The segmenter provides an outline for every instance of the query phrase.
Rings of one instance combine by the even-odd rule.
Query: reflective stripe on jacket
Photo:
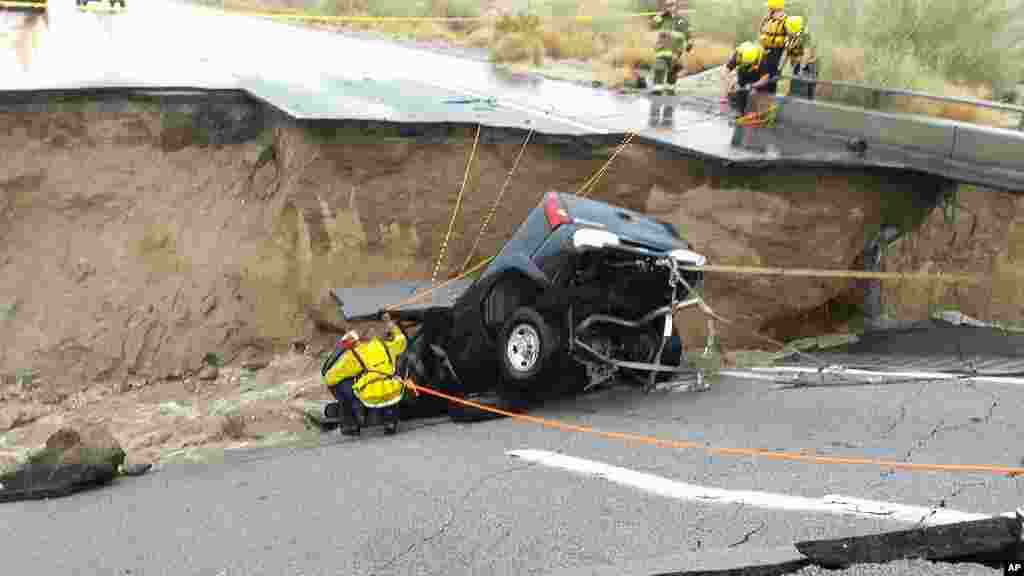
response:
[[[787,32],[785,26],[787,17],[784,12],[778,11],[769,14],[765,16],[761,23],[759,37],[760,44],[766,49],[780,49],[785,47],[787,38]]]
[[[406,339],[402,331],[395,327],[389,340],[383,341],[376,338],[358,344],[354,349],[344,352],[335,364],[326,372],[324,379],[327,386],[333,388],[347,379],[355,378],[352,388],[357,398],[367,406],[373,408],[390,406],[401,401],[404,390],[404,383],[395,376],[395,360],[406,348]]]
[[[658,32],[658,36],[656,42],[656,51],[667,51],[679,54],[685,52],[687,43],[689,42],[691,34],[689,20],[684,16],[674,18],[670,17],[665,17],[660,14],[652,17],[652,28]]]
[[[794,63],[801,63],[806,56],[806,63],[813,63],[816,59],[816,48],[812,38],[809,32],[804,31],[795,36],[791,36],[786,42],[787,58]]]

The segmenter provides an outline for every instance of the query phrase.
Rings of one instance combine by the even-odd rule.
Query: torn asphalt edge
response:
[[[979,520],[837,539],[798,542],[793,545],[773,548],[724,548],[607,564],[550,571],[547,576],[617,576],[623,574],[651,576],[777,576],[791,574],[811,565],[827,569],[840,569],[859,564],[878,564],[915,559],[948,563],[974,563],[998,569],[1007,562],[1024,560],[1024,542],[1021,535],[1024,516],[1020,510],[1014,518],[1006,515]]]

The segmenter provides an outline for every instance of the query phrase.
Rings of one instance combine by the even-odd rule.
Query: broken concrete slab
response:
[[[121,468],[121,474],[127,476],[133,476],[131,477],[142,476],[152,469],[153,464],[148,462],[142,463],[134,463],[123,465]]]
[[[916,558],[939,561],[978,559],[984,564],[988,560],[1003,557],[1010,551],[1014,551],[1021,537],[1021,525],[1018,519],[1005,516],[998,516],[993,518],[870,535],[837,539],[799,542],[795,544],[797,549],[815,564],[829,568],[865,563],[880,564],[896,560]]]
[[[614,565],[608,564],[565,569],[549,572],[548,576],[617,576],[624,574],[651,576],[772,576],[792,573],[811,564],[810,560],[803,556],[791,545],[777,548],[738,548],[716,549],[625,561]]]
[[[126,455],[117,440],[103,426],[82,426],[75,428],[62,428],[50,436],[43,448],[30,455],[25,461],[11,470],[0,474],[0,502],[6,502],[61,497],[110,482],[116,477]]]
[[[324,401],[296,400],[290,404],[290,407],[303,415],[306,422],[313,427],[323,430],[329,430],[339,427],[340,421],[336,412],[328,413],[328,406],[334,403]]]

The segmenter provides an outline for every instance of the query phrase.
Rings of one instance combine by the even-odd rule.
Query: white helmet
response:
[[[356,342],[360,341],[360,336],[358,332],[354,330],[350,330],[344,334],[339,341],[339,346],[343,348],[350,348],[354,346]]]

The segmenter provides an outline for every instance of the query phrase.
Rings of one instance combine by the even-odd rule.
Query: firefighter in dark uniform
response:
[[[753,97],[758,92],[764,90],[770,81],[770,76],[764,68],[765,50],[758,44],[751,42],[743,42],[735,51],[723,70],[723,87],[722,108],[725,113],[730,107],[741,116],[751,111]],[[735,72],[735,79],[731,77],[731,72]]]

